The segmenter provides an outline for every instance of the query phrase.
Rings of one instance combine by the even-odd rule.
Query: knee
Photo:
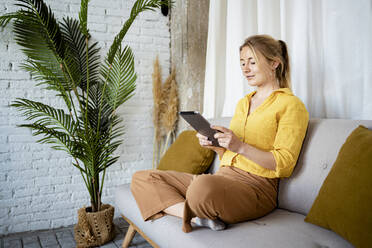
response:
[[[156,175],[161,173],[162,172],[155,169],[147,169],[149,170],[144,170],[136,171],[132,176],[132,181],[139,180],[147,179],[156,177]]]
[[[197,205],[199,205],[212,200],[216,198],[221,192],[219,188],[220,188],[217,181],[219,179],[215,176],[209,175],[200,175],[194,179],[188,188],[186,194],[186,198],[188,201],[190,205],[190,207]]]
[[[132,183],[142,179],[148,174],[148,171],[146,170],[142,170],[140,171],[136,171],[132,176]]]
[[[154,173],[154,170],[142,170],[135,172],[132,176],[132,178],[130,186],[131,186],[131,190],[133,190],[133,188],[139,184],[143,184],[142,183],[150,180],[148,179],[151,178],[153,173]]]

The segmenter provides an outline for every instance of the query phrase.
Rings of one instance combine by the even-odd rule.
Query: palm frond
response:
[[[13,19],[14,19],[18,18],[19,14],[16,12],[14,13],[8,13],[2,16],[0,16],[0,27],[5,28],[9,22]]]
[[[36,21],[28,14],[21,16],[26,18],[17,18],[14,24],[15,39],[17,43],[21,46],[23,51],[29,59],[29,61],[34,61],[41,64],[50,70],[59,75],[63,75],[60,65],[60,61],[56,57],[54,53],[50,48],[48,42],[44,37],[43,31],[42,33],[40,27]]]
[[[88,120],[90,127],[99,131],[98,135],[108,131],[110,126],[110,116],[112,115],[113,111],[112,107],[108,104],[106,100],[103,96],[103,85],[99,82],[90,87],[87,95],[81,97],[88,97]],[[101,106],[101,114],[98,113]],[[98,124],[101,125],[98,130]]]
[[[155,11],[158,7],[159,9],[163,3],[163,1],[161,0],[137,0],[134,4],[131,10],[130,16],[124,24],[118,35],[116,35],[107,55],[107,60],[109,64],[112,64],[115,56],[124,37],[137,16],[139,14],[144,11],[149,10]]]
[[[33,136],[44,135],[44,137],[36,141],[39,143],[45,143],[52,144],[52,148],[56,150],[60,150],[65,151],[73,157],[77,156],[77,153],[79,149],[77,149],[78,147],[75,141],[71,140],[71,137],[67,134],[63,132],[56,131],[55,129],[46,127],[46,125],[44,125],[36,123],[31,123],[33,124],[22,124],[17,126],[21,127],[25,127],[30,129],[33,131],[32,134]]]
[[[61,22],[61,31],[67,47],[69,52],[69,57],[72,59],[71,64],[74,64],[70,67],[75,68],[72,73],[78,86],[84,91],[86,91],[87,81],[88,76],[87,73],[87,66],[89,69],[89,77],[90,85],[92,85],[99,81],[99,75],[100,57],[99,53],[100,49],[97,47],[98,41],[88,46],[88,66],[86,63],[86,58],[87,54],[86,49],[86,38],[81,31],[79,27],[79,22],[71,18],[63,18],[63,22]]]
[[[56,74],[63,86],[65,91],[69,91],[72,87],[71,80],[65,72],[69,68],[64,68],[65,47],[65,43],[62,37],[59,26],[49,6],[48,8],[42,0],[18,0],[16,5],[23,8],[15,13],[11,13],[2,17],[3,24],[8,23],[11,19],[15,19],[13,28],[16,42],[22,47],[22,50],[28,58],[28,62],[31,62],[29,67],[39,68],[43,68]],[[35,67],[36,63],[39,66]],[[42,70],[41,73],[46,70]],[[50,82],[48,79],[46,82]]]
[[[122,125],[122,118],[117,115],[118,114],[113,114],[110,119],[110,125],[111,123],[109,137],[111,139],[110,144],[114,144],[115,142],[119,142],[119,146],[123,141],[123,138],[122,138],[125,133],[124,130],[125,130],[125,126]]]
[[[65,90],[68,91],[76,88],[76,84],[74,80],[73,68],[69,68],[71,65],[71,58],[65,44],[60,27],[51,10],[42,0],[17,0],[18,3],[15,5],[24,8],[16,12],[17,16],[14,25],[15,41],[21,46],[29,61],[34,61],[51,70],[55,73],[65,78],[64,80],[68,87],[65,86]]]
[[[105,163],[101,164],[103,165],[99,167],[98,171],[101,172],[103,171],[113,164],[116,163],[119,158],[119,156],[114,156],[116,157],[110,157],[105,160]]]
[[[123,143],[124,127],[120,125],[122,121],[120,117],[118,115],[114,114],[113,114],[110,119],[111,126],[109,132],[103,141],[105,142],[105,147],[104,145],[102,151],[102,155],[100,158],[100,162],[99,171],[103,171],[104,170],[112,164],[116,162],[119,157],[119,156],[116,157],[112,155],[115,150]]]
[[[118,160],[119,156],[113,156],[113,152],[118,148],[118,146],[123,142],[118,140],[118,141],[110,143],[107,143],[104,147],[103,145],[97,154],[97,169],[100,173],[102,171],[114,163]]]
[[[57,96],[61,96],[64,100],[70,112],[72,103],[67,93],[70,90],[69,85],[65,82],[65,78],[61,75],[57,74],[55,69],[49,68],[42,64],[36,61],[29,60],[25,62],[27,63],[23,63],[21,67],[26,71],[30,72],[30,73],[35,80],[39,82],[37,85],[45,85],[45,89],[49,90],[53,90],[58,92]]]
[[[31,58],[35,60],[39,59],[38,55],[39,50],[35,50],[34,44],[30,40],[31,37],[37,44],[43,43],[58,57],[62,59],[64,58],[64,50],[65,48],[59,26],[50,8],[41,0],[16,0],[20,3],[15,4],[25,9],[18,11],[18,16],[15,22],[16,41],[23,47],[26,54]]]
[[[94,175],[96,170],[95,169],[95,157],[97,152],[97,148],[98,144],[95,140],[95,136],[92,129],[87,130],[79,129],[83,131],[77,133],[78,137],[78,139],[84,141],[80,143],[80,148],[83,155],[80,159],[83,163],[85,165],[87,172],[90,176]]]
[[[88,4],[89,0],[81,0],[81,5],[79,15],[80,25],[80,29],[82,33],[85,37],[89,37],[89,30],[87,28],[87,22],[88,14],[87,16],[88,10]]]
[[[50,128],[52,128],[57,131],[63,132],[72,137],[75,137],[75,133],[78,126],[76,122],[72,118],[70,115],[66,114],[63,109],[56,109],[40,102],[33,101],[27,99],[17,98],[17,100],[12,103],[11,106],[17,108],[26,118],[26,120],[33,120],[35,124],[41,125]]]
[[[104,111],[101,116],[106,118],[101,122],[102,124],[98,130],[94,129],[90,129],[88,134],[80,133],[81,137],[85,142],[82,146],[84,151],[85,157],[85,162],[89,170],[93,171],[102,170],[108,166],[108,162],[112,161],[113,156],[112,154],[118,147],[123,142],[122,137],[123,133],[123,127],[120,125],[122,121],[118,115],[112,113],[112,109],[108,107],[108,110],[111,109],[111,111]],[[96,114],[98,109],[95,107]]]
[[[132,96],[135,89],[135,82],[137,77],[134,71],[134,59],[133,54],[129,46],[126,46],[122,52],[121,47],[119,45],[119,50],[114,59],[111,67],[107,60],[105,65],[102,70],[102,77],[106,79],[107,77],[107,88],[105,91],[105,96],[108,102],[114,110],[119,106],[126,101]]]

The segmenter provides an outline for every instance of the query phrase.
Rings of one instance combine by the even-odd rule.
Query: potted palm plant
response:
[[[100,245],[114,238],[114,231],[112,221],[114,210],[112,206],[106,204],[102,204],[101,199],[106,169],[118,160],[119,156],[114,156],[113,153],[122,142],[123,129],[121,125],[122,120],[116,113],[117,108],[129,99],[134,94],[136,78],[133,53],[129,46],[122,47],[121,43],[125,35],[138,14],[147,10],[156,10],[169,1],[161,0],[137,0],[133,5],[130,16],[114,39],[112,44],[103,62],[100,60],[98,42],[92,42],[90,33],[88,29],[88,0],[82,0],[78,20],[71,18],[64,18],[60,21],[56,20],[52,11],[42,0],[17,0],[16,5],[21,8],[15,12],[6,14],[0,17],[0,27],[4,27],[13,20],[13,31],[15,35],[15,40],[21,47],[27,58],[22,66],[24,70],[30,72],[32,76],[44,90],[54,91],[57,97],[63,100],[65,108],[57,108],[44,103],[18,97],[11,105],[20,111],[29,122],[18,126],[32,129],[33,135],[42,136],[37,142],[51,144],[54,149],[67,152],[73,159],[72,165],[79,170],[90,196],[90,207],[79,209],[78,214],[79,218],[78,223],[75,227],[75,238],[79,246],[91,246]]]

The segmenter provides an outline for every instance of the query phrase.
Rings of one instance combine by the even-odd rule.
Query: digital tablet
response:
[[[211,125],[201,114],[196,111],[182,111],[180,112],[179,112],[181,117],[188,123],[199,133],[209,138],[207,139],[211,141],[212,141],[212,145],[218,147],[220,147],[218,140],[214,138],[214,134],[220,131],[211,128],[210,125]]]

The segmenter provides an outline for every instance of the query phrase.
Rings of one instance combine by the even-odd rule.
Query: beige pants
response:
[[[180,202],[185,202],[185,206],[183,220],[183,230],[186,232],[191,231],[191,227],[190,222],[192,217],[208,218],[213,220],[218,218],[226,223],[235,223],[257,218],[267,214],[273,210],[277,204],[277,195],[278,179],[265,178],[255,175],[232,166],[222,167],[214,175],[210,174],[194,175],[186,173],[172,171],[150,170],[138,171],[133,176],[131,186],[131,190],[144,220],[155,219],[165,215],[162,211],[170,206]]]

